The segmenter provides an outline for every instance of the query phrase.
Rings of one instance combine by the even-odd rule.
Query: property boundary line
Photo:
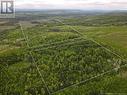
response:
[[[70,42],[63,44],[56,45],[48,47],[43,47],[38,49],[32,50],[34,51],[38,51],[46,49],[54,48],[58,46],[64,46],[73,44],[82,42],[86,42],[85,41],[83,38],[82,40],[71,42]]]
[[[58,19],[55,19],[55,21],[60,22],[60,23],[69,27],[76,32],[82,37],[85,37],[85,39],[90,40],[95,43],[102,47],[109,52],[113,54],[122,59],[124,59],[124,58],[120,56],[120,55],[115,52],[112,51],[104,46],[98,42],[94,40],[94,39],[82,34],[81,32],[71,26],[68,25],[64,23]]]
[[[55,94],[63,91],[69,88],[80,85],[80,84],[88,82],[99,77],[101,77],[114,71],[116,71],[116,72],[123,67],[127,66],[127,64],[124,65],[116,68],[114,68],[105,72],[101,74],[99,74],[95,76],[92,77],[80,82],[81,83],[77,83],[70,86],[64,88],[50,94]]]
[[[44,84],[45,88],[46,86],[46,90],[47,90],[49,95],[51,95],[50,91],[47,85],[46,84],[46,83],[42,75],[38,66],[37,66],[34,58],[31,51],[29,51],[29,53],[32,58],[33,64],[35,65],[38,72],[41,78],[41,80]],[[22,33],[25,39],[27,46],[27,48],[30,48],[28,41],[28,38],[26,34],[25,36],[25,34],[22,27],[21,23],[19,23],[21,30]]]
[[[60,45],[65,43],[66,42],[76,40],[82,40],[84,38],[79,37],[78,38],[68,39],[69,40],[60,41],[49,44],[44,44],[37,46],[30,47],[30,49],[43,48],[43,47],[46,48],[45,46],[47,46],[47,49],[49,45],[49,47],[53,45],[56,46],[53,44],[55,44],[59,45],[60,43]]]

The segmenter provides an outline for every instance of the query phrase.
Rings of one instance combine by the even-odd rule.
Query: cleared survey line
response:
[[[46,47],[48,48],[49,47],[52,45],[58,44],[57,45],[59,44],[63,44],[70,41],[79,40],[84,39],[80,37],[77,38],[75,38],[62,41],[54,42],[55,43],[44,44],[36,46],[31,47],[28,49],[33,49]]]
[[[76,32],[82,37],[86,37],[84,39],[90,40],[95,43],[102,47],[107,51],[115,55],[121,59],[123,60],[127,60],[125,59],[115,52],[107,48],[98,42],[94,40],[94,39],[87,36],[83,34],[79,31],[71,26],[64,23],[60,20],[59,19],[55,19],[55,21],[60,22],[60,23],[69,27]]]
[[[65,44],[58,45],[59,47],[68,45],[75,44],[80,42],[84,42],[85,40],[83,38],[82,40],[74,42],[70,42]],[[38,51],[46,49],[54,48],[58,46],[55,46],[57,45],[50,47],[47,48],[47,47],[39,49],[34,50],[34,51]],[[43,59],[41,59],[36,62],[37,63],[38,63]],[[86,41],[87,41],[87,40],[86,39]]]
[[[33,56],[31,51],[29,51],[29,53],[32,58],[33,64],[35,65],[38,72],[41,78],[42,83],[44,83],[44,87],[45,86],[47,91],[49,95],[51,95],[50,91],[47,85],[46,84],[46,83],[41,73],[39,68],[36,64],[36,62]],[[21,23],[19,23],[21,30],[22,33],[24,37],[25,41],[27,45],[27,48],[30,48],[28,41],[29,40],[27,36],[25,34],[22,27]]]
[[[87,79],[78,83],[72,85],[59,90],[51,93],[52,95],[55,94],[65,91],[65,90],[79,85],[93,80],[97,78],[101,77],[105,75],[113,72],[114,70],[115,72],[124,67],[127,66],[127,64],[124,65],[120,66],[121,67],[114,68],[105,72],[101,74],[99,74],[90,78]]]
[[[82,33],[81,33],[77,30],[64,23],[60,20],[58,19],[53,19],[53,21],[56,21],[64,25],[68,26],[78,34],[82,37]],[[87,37],[87,36],[86,35],[86,37]]]
[[[88,41],[83,39],[82,40],[71,42],[69,42],[64,44],[58,45],[60,44],[53,46],[49,47],[45,47],[33,50],[34,51],[40,51],[41,50],[54,48],[58,46],[59,47],[68,45],[75,44],[81,42]]]

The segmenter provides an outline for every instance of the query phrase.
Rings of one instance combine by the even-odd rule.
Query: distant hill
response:
[[[20,21],[30,21],[28,22],[45,19],[49,19],[53,17],[60,17],[65,19],[66,21],[66,23],[73,25],[82,25],[91,26],[108,25],[127,25],[127,11],[114,11],[98,10],[25,10],[21,9],[23,10],[16,10],[16,18],[14,19],[0,19],[0,21],[4,21],[9,24],[11,23],[11,25],[14,23],[18,23]]]
[[[115,11],[111,12],[107,12],[103,13],[105,12],[101,13],[103,12],[93,14],[91,15],[90,15],[85,16],[87,15],[82,16],[84,15],[71,19],[73,18],[66,19],[66,23],[74,25],[80,25],[93,26],[108,25],[127,25],[127,12],[125,11]]]

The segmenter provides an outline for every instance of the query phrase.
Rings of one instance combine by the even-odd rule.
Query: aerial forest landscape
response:
[[[127,95],[127,11],[125,10],[106,11],[98,10],[88,10],[58,9],[56,10],[17,10],[14,18],[8,18],[4,19],[0,18],[0,95]]]

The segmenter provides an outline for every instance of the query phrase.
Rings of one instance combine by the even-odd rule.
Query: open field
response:
[[[13,28],[9,29],[6,28],[2,30],[0,37],[0,75],[0,94],[5,95],[106,95],[110,95],[107,93],[123,93],[126,95],[127,91],[127,75],[126,77],[127,69],[127,32],[127,23],[126,21],[127,13],[125,12],[99,13],[83,12],[74,13],[76,12],[71,12],[61,11],[63,12],[57,11],[52,12],[48,11],[43,13],[39,12],[27,13],[18,13],[17,17],[13,23]]]

